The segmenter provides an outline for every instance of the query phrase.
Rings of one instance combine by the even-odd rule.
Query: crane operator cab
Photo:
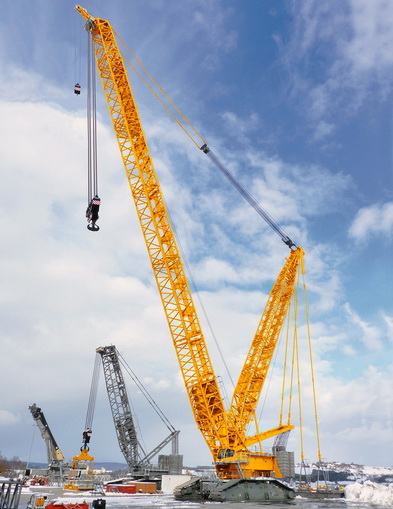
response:
[[[100,202],[100,198],[96,195],[95,195],[90,202],[86,211],[86,216],[88,223],[87,228],[91,231],[99,231],[99,226],[95,224],[99,217],[98,212],[99,212]]]
[[[232,449],[220,449],[218,453],[218,454],[217,458],[220,460],[227,458],[233,457],[235,453],[236,452]]]

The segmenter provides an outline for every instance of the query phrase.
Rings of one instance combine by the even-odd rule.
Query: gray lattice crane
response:
[[[151,469],[150,461],[168,444],[172,442],[172,453],[171,457],[175,461],[167,461],[160,466],[163,470],[167,469],[171,473],[181,473],[182,458],[179,454],[178,439],[179,431],[174,429],[142,384],[125,361],[120,355],[114,345],[96,348],[96,352],[101,356],[106,386],[113,419],[119,445],[123,455],[131,472],[142,474]],[[155,410],[170,431],[168,436],[150,452],[146,453],[138,439],[127,391],[122,372],[121,363],[146,398]]]

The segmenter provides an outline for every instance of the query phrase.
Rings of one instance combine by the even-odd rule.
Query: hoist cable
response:
[[[96,110],[96,79],[94,49],[92,35],[87,33],[88,40],[87,83],[87,121],[88,143],[88,205],[91,201],[94,195],[98,195],[97,155],[97,133]]]
[[[87,33],[87,126],[88,148],[88,201],[88,205],[92,198],[92,185],[93,187],[92,178],[92,156],[91,149],[92,151],[91,134],[92,136],[91,129],[91,56],[92,46],[91,37],[89,33]]]
[[[77,17],[75,17],[75,23],[74,46],[74,66],[75,74],[74,78],[76,83],[80,83],[81,69],[81,41],[82,33],[79,28],[79,23]]]
[[[100,370],[100,361],[101,357],[98,353],[96,355],[93,373],[90,391],[88,406],[85,424],[85,429],[91,429],[94,415],[98,385]]]
[[[97,112],[96,103],[96,72],[94,51],[92,47],[92,95],[92,127],[93,135],[92,139],[93,145],[93,196],[98,195],[98,185],[97,162],[97,119],[96,110]]]
[[[78,82],[77,75],[77,59],[78,55],[77,46],[77,34],[80,33],[80,30],[78,30],[79,25],[77,24],[77,20],[75,16],[74,35],[74,74],[75,72],[74,78],[74,82],[76,83]]]

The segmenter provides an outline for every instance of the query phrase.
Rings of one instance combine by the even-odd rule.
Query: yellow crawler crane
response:
[[[246,429],[251,420],[255,419],[255,410],[291,299],[298,271],[302,269],[303,250],[292,243],[287,237],[282,240],[291,248],[289,256],[273,287],[239,378],[229,410],[225,408],[203,335],[163,197],[147,144],[121,53],[118,47],[112,27],[107,20],[92,17],[82,6],[76,6],[77,11],[86,19],[85,29],[91,33],[98,70],[140,223],[186,389],[196,422],[212,454],[218,476],[222,479],[247,479],[259,477],[282,477],[275,455],[250,451],[250,446],[295,428],[291,424],[283,425],[251,437],[246,436]],[[199,148],[206,153],[210,151],[205,145]]]

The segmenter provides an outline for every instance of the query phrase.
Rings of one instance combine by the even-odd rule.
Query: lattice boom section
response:
[[[244,365],[237,385],[234,391],[229,416],[236,430],[245,430],[255,410],[279,337],[285,317],[287,313],[294,290],[297,271],[304,255],[302,248],[299,247],[291,252],[273,287],[263,313]]]
[[[138,446],[139,445],[127,393],[116,350],[114,346],[102,347],[98,350],[101,356],[106,386],[116,432],[120,448],[126,460],[129,467],[133,467],[139,464],[140,458]]]
[[[174,344],[181,370],[197,424],[212,452],[219,448],[227,435],[225,410],[202,333],[168,216],[159,184],[151,159],[122,59],[112,29],[107,21],[95,19],[94,41],[98,68],[128,179],[159,291]]]

